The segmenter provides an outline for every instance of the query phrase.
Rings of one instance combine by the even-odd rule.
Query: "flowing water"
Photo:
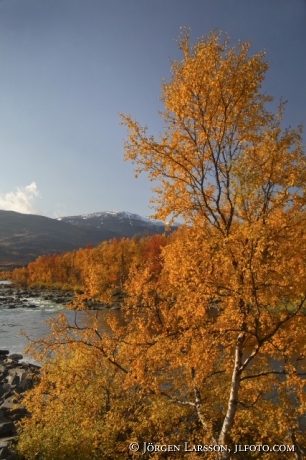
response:
[[[75,311],[67,310],[63,305],[55,303],[49,300],[45,300],[41,298],[28,298],[29,306],[19,307],[11,308],[4,307],[0,305],[0,349],[7,349],[12,353],[19,353],[24,354],[24,348],[30,343],[21,333],[22,330],[32,341],[42,337],[50,333],[50,327],[44,322],[51,317],[56,317],[61,312],[65,313],[71,324],[74,320],[75,316]],[[109,314],[108,311],[97,311],[100,333],[109,330],[105,317]],[[77,311],[77,321],[80,326],[88,325],[89,319],[87,312],[83,311]],[[112,314],[118,314],[118,311],[113,311]],[[32,360],[24,356],[27,361]],[[7,283],[3,281],[0,281],[1,284]],[[29,305],[35,305],[35,309]]]

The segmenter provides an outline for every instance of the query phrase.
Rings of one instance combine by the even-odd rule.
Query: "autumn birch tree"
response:
[[[193,405],[205,431],[210,433],[210,442],[218,441],[222,445],[230,444],[252,431],[250,425],[257,420],[257,436],[269,439],[269,430],[254,407],[266,408],[268,423],[275,422],[274,440],[301,438],[300,417],[305,409],[305,394],[302,389],[305,372],[305,341],[302,337],[305,326],[306,275],[305,228],[305,205],[306,163],[302,146],[301,127],[282,130],[284,103],[280,103],[275,115],[266,108],[273,99],[262,91],[261,86],[269,66],[263,53],[249,54],[250,44],[245,42],[231,47],[228,38],[222,41],[220,33],[213,32],[192,46],[185,32],[178,43],[184,58],[172,63],[170,81],[163,84],[162,89],[164,132],[157,138],[146,133],[147,129],[129,116],[121,116],[130,133],[125,145],[126,159],[136,164],[136,175],[144,171],[158,184],[154,191],[155,217],[165,220],[169,215],[182,217],[186,224],[186,232],[164,251],[164,275],[168,280],[159,291],[153,286],[149,276],[141,278],[138,272],[130,284],[131,301],[154,311],[158,299],[160,340],[156,337],[155,352],[161,363],[166,349],[169,367],[190,374],[186,378],[194,392]],[[145,345],[142,364],[150,376],[158,374],[158,367],[152,356],[150,361]],[[290,404],[287,396],[294,388],[296,392]],[[173,392],[165,396],[179,403]],[[230,452],[221,453],[221,458],[230,458]],[[216,385],[210,393],[206,388],[209,384]],[[218,424],[213,422],[218,409]],[[271,366],[271,360],[277,362],[279,366]],[[266,400],[270,390],[270,402]],[[140,353],[136,362],[141,362]],[[263,432],[260,436],[260,422]]]

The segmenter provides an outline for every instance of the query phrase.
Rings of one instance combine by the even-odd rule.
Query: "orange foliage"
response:
[[[62,287],[71,287],[86,288],[88,298],[106,298],[111,302],[112,292],[117,289],[122,290],[127,279],[132,265],[149,264],[152,272],[159,273],[162,267],[160,256],[162,247],[166,245],[167,239],[165,235],[155,235],[144,237],[135,237],[131,239],[124,238],[120,240],[114,239],[102,243],[94,249],[90,244],[86,248],[62,254],[52,254],[41,256],[26,267],[21,269],[15,269],[10,276],[17,284]]]
[[[187,33],[178,42],[183,54],[182,61],[173,61],[170,81],[163,84],[162,91],[164,132],[157,138],[146,134],[148,130],[128,116],[122,116],[130,134],[126,145],[126,158],[136,164],[136,173],[145,172],[158,184],[156,190],[156,216],[165,220],[170,215],[184,217],[186,225],[167,241],[160,237],[150,239],[110,241],[88,252],[86,287],[91,294],[98,296],[119,286],[128,293],[121,311],[126,322],[120,323],[114,315],[109,317],[112,334],[99,334],[97,323],[85,330],[69,326],[64,316],[52,324],[53,335],[37,344],[44,352],[59,353],[59,365],[69,366],[64,353],[85,354],[90,366],[81,375],[85,381],[99,361],[120,375],[115,398],[125,393],[124,414],[115,403],[109,406],[107,419],[103,413],[98,436],[104,440],[113,427],[122,426],[119,442],[123,459],[135,455],[127,449],[131,441],[147,441],[159,444],[181,444],[186,440],[198,445],[227,446],[225,451],[201,452],[201,456],[218,460],[262,458],[261,451],[233,453],[236,445],[293,445],[294,451],[283,453],[280,458],[302,458],[305,447],[306,303],[306,158],[302,146],[301,128],[282,130],[283,107],[281,103],[276,114],[269,113],[266,103],[273,99],[260,91],[268,66],[263,53],[249,54],[250,43],[240,43],[233,47],[215,31],[191,47]],[[65,428],[65,411],[61,408],[71,399],[58,366],[46,380],[59,396],[60,414],[56,419],[56,405],[50,404],[53,420],[51,424],[43,384],[26,400],[35,415],[23,422],[23,445],[35,451],[32,436],[48,442],[42,448],[53,456],[52,430],[58,433],[57,421]],[[67,413],[77,429],[81,421],[92,427],[84,402],[81,411],[77,404]],[[178,453],[161,452],[147,453],[144,458],[188,458],[183,449]],[[139,412],[133,405],[131,395],[135,391],[143,403]],[[266,460],[275,458],[274,451],[264,453]],[[89,394],[96,381],[88,382]],[[71,385],[74,393],[79,382]],[[135,416],[131,422],[129,407]]]

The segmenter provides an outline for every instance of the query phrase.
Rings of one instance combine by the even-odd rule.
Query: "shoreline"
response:
[[[14,460],[16,456],[14,449],[10,444],[17,440],[17,430],[16,423],[22,418],[27,415],[27,411],[21,403],[17,401],[18,395],[22,395],[28,390],[33,388],[35,379],[39,374],[40,370],[40,366],[22,361],[24,355],[18,354],[10,354],[9,350],[0,349],[0,460]]]
[[[14,282],[6,283],[0,282],[0,309],[2,307],[11,309],[23,307],[31,308],[35,308],[38,306],[29,300],[39,298],[43,300],[47,300],[67,308],[73,303],[76,298],[75,292],[73,291],[63,290],[50,287],[39,287],[19,286],[13,283]],[[120,302],[115,302],[111,305],[94,299],[83,299],[87,310],[115,310],[120,309]]]

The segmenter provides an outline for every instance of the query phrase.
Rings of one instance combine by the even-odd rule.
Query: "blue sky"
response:
[[[132,165],[123,161],[123,143],[126,136],[125,128],[119,125],[119,112],[129,113],[154,134],[162,127],[157,111],[163,108],[159,100],[161,80],[169,77],[170,57],[174,59],[181,57],[175,41],[182,25],[191,26],[192,41],[216,28],[229,33],[232,42],[252,40],[252,52],[265,49],[271,65],[263,89],[274,97],[288,100],[284,124],[294,126],[306,120],[306,0],[3,0],[0,7],[0,208],[40,214],[51,217],[89,213],[110,210],[123,210],[149,216],[152,212],[149,206],[152,185],[144,175],[135,180]]]

